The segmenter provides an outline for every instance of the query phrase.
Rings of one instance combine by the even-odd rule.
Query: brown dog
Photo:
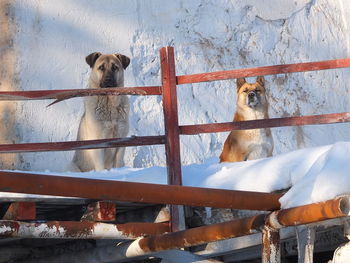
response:
[[[110,138],[119,138],[126,137],[128,133],[129,123],[128,117],[129,113],[129,102],[127,96],[91,96],[84,99],[85,112],[80,122],[78,133],[77,140],[88,140]],[[128,66],[130,62],[129,58],[120,54],[103,54],[96,52],[86,56],[86,61],[91,68],[91,72],[88,87],[94,89],[113,87],[124,87],[124,71]],[[83,172],[91,170],[100,170],[109,169],[113,167],[119,167],[123,166],[124,148],[109,148],[105,149],[76,151],[73,161],[74,166],[72,170],[79,170]]]
[[[223,150],[220,156],[220,162],[237,162],[263,158],[272,156],[273,146],[273,141],[270,129],[266,128],[267,129],[235,130],[231,131],[224,144]],[[268,113],[268,103],[266,97],[265,82],[263,77],[258,77],[255,83],[247,83],[244,78],[237,79],[237,103],[236,112],[234,117],[234,121],[241,121],[261,119],[265,119],[269,118]]]

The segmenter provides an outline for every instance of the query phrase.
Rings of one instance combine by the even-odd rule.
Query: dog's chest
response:
[[[244,131],[246,140],[245,141],[250,144],[252,143],[255,144],[272,144],[272,142],[271,133],[269,129],[254,129],[250,130],[246,130]]]
[[[250,145],[248,144],[263,145],[264,147],[271,148],[272,150],[273,144],[273,143],[270,129],[252,129],[250,130],[246,130],[242,131],[244,134],[242,142],[244,144]],[[267,116],[265,112],[263,111],[249,110],[251,111],[246,111],[244,115],[244,120],[254,120],[263,119]]]
[[[86,109],[86,116],[87,120],[90,125],[96,125],[102,128],[105,133],[108,130],[113,129],[117,126],[122,122],[126,122],[128,117],[127,118],[128,110],[128,103],[122,99],[118,96],[100,96],[102,97],[87,98],[85,107]]]
[[[94,111],[95,119],[105,123],[111,122],[112,123],[124,118],[125,118],[126,113],[126,109],[124,109],[124,105],[120,103],[120,98],[117,96],[110,98],[107,96],[103,97],[97,97],[97,100],[94,106]]]

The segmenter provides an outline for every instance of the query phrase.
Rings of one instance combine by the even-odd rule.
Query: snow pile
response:
[[[189,165],[183,167],[183,184],[187,186],[196,186],[214,188],[266,192],[289,188],[289,190],[280,200],[282,208],[286,208],[328,200],[343,194],[350,193],[350,142],[339,142],[333,145],[304,149],[268,158],[244,162],[219,164],[216,158],[209,159],[205,163]],[[166,167],[138,168],[129,168],[125,167],[113,169],[109,171],[81,173],[61,173],[56,175],[112,180],[149,183],[166,184]],[[0,195],[9,196],[8,192]]]
[[[350,142],[339,142],[334,145],[305,149],[292,152],[274,157],[246,162],[227,164],[221,167],[216,173],[211,175],[204,181],[203,186],[216,188],[266,192],[268,192],[291,187],[287,193],[280,199],[281,207],[286,208],[298,206],[327,200],[343,194],[350,193]]]

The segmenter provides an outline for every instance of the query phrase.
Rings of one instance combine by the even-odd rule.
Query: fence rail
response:
[[[127,138],[113,138],[109,139],[89,140],[81,141],[59,142],[35,143],[11,144],[0,144],[0,153],[9,153],[32,152],[57,151],[66,151],[79,150],[96,149],[116,147],[124,147],[146,145],[159,145],[165,143],[165,136],[142,136],[138,137],[135,136]]]
[[[180,133],[183,135],[191,135],[203,133],[225,132],[233,130],[243,130],[250,129],[271,128],[275,127],[298,126],[311,125],[330,124],[339,123],[350,122],[350,112],[345,112],[343,113],[338,113],[318,115],[314,115],[295,117],[278,118],[264,119],[244,121],[234,122],[220,123],[204,124],[190,125],[180,126]]]
[[[144,87],[117,87],[98,89],[78,89],[56,90],[45,90],[23,91],[0,91],[0,100],[14,101],[23,100],[37,100],[56,99],[57,101],[53,103],[76,97],[94,96],[111,95],[144,95],[142,96],[151,95],[162,95],[162,86],[146,86]]]
[[[177,83],[178,85],[194,83],[207,82],[220,80],[235,79],[245,77],[250,77],[267,75],[271,75],[312,71],[313,71],[342,68],[350,67],[350,58],[341,59],[313,62],[300,63],[280,65],[268,66],[252,68],[230,70],[213,72],[209,73],[202,73],[189,75],[185,75],[177,76]]]

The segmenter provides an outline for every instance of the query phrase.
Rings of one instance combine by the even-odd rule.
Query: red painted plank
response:
[[[12,203],[7,210],[6,214],[4,215],[3,220],[35,220],[36,218],[36,206],[35,202],[15,202],[17,203]]]
[[[162,86],[164,118],[165,128],[165,135],[166,141],[165,145],[166,149],[167,169],[168,173],[168,184],[175,185],[182,185],[181,170],[180,143],[178,117],[176,83],[175,63],[174,54],[174,47],[165,47],[160,50]],[[171,222],[171,227],[172,231],[176,231],[183,230],[184,228],[183,207],[177,206],[170,206]]]
[[[165,136],[150,136],[138,137],[134,136],[127,138],[120,138],[102,139],[96,140],[74,141],[62,142],[40,143],[9,144],[4,144],[0,145],[0,153],[7,153],[30,152],[57,151],[68,151],[77,150],[96,149],[116,147],[141,146],[139,145],[150,145],[165,144]]]
[[[176,81],[174,55],[174,51],[172,47],[161,48],[161,67],[162,73],[163,95],[163,102],[164,116],[165,126],[166,148],[166,153],[167,157],[169,182],[171,184],[180,185],[182,184],[181,175],[180,145],[179,133],[178,120],[177,97],[176,88]]]
[[[0,91],[0,100],[34,100],[55,99],[60,101],[63,100],[76,97],[92,96],[101,95],[161,95],[161,86],[147,86],[143,87],[123,87],[96,89],[79,89],[57,90],[45,90],[23,91]]]
[[[250,77],[266,75],[270,75],[290,73],[300,72],[321,70],[341,68],[350,67],[350,57],[345,59],[327,60],[328,61],[311,62],[291,64],[279,65],[268,66],[252,68],[230,70],[196,74],[188,75],[177,76],[177,85],[183,84],[205,82],[219,80],[231,79],[235,79],[243,77]]]
[[[227,131],[236,130],[256,129],[265,128],[281,127],[290,126],[298,126],[311,125],[326,124],[339,123],[350,122],[350,112],[343,113],[339,113],[318,115],[312,115],[296,117],[277,118],[235,122],[220,123],[204,124],[192,125],[180,126],[180,133],[184,135],[190,135],[204,133],[227,132]]]

